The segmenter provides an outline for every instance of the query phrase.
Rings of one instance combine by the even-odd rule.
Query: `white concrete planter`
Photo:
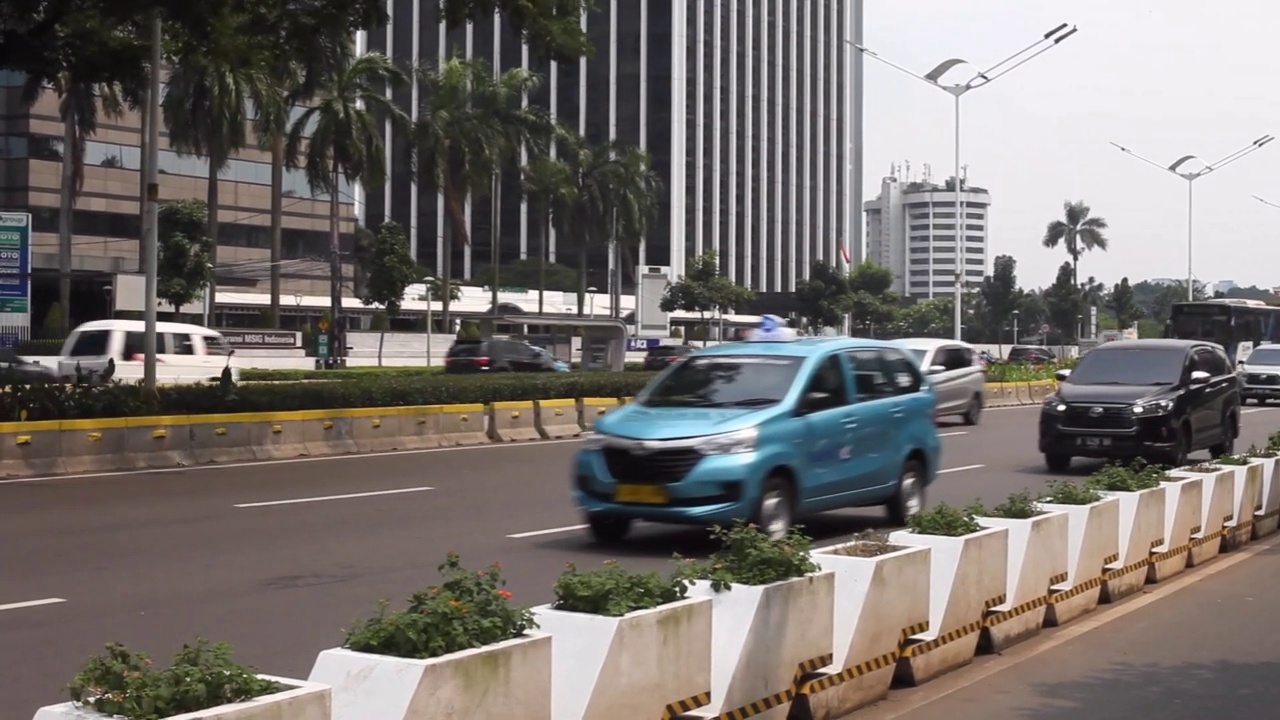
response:
[[[1252,462],[1241,466],[1227,466],[1235,475],[1234,489],[1232,505],[1233,517],[1224,524],[1222,551],[1229,552],[1252,540],[1254,517],[1262,509],[1263,466],[1261,462]]]
[[[1102,492],[1105,497],[1115,498],[1119,504],[1119,559],[1107,567],[1102,586],[1101,601],[1109,603],[1117,601],[1141,591],[1146,584],[1153,552],[1164,544],[1167,495],[1166,487],[1162,486],[1134,492]]]
[[[1069,527],[1068,550],[1068,576],[1065,582],[1055,585],[1049,598],[1045,621],[1046,626],[1060,626],[1096,608],[1100,600],[1104,567],[1119,560],[1119,500],[1105,497],[1099,501],[1085,505],[1072,505],[1045,503],[1040,506],[1047,511],[1065,512],[1068,516]]]
[[[892,544],[930,547],[931,551],[929,629],[911,638],[897,666],[896,678],[913,686],[970,663],[976,654],[983,619],[987,610],[1004,602],[1007,582],[1009,533],[1006,528],[990,528],[960,537],[933,536],[904,531],[893,532],[888,539]]]
[[[841,717],[884,698],[888,694],[902,639],[927,630],[929,615],[930,547],[891,546],[892,552],[872,557],[859,557],[840,554],[838,548],[825,549],[812,554],[822,569],[834,573],[834,657],[828,674],[808,686],[809,713],[812,720]]]
[[[551,720],[551,685],[552,637],[542,633],[530,633],[525,637],[427,660],[407,659],[356,652],[340,648],[321,651],[308,679],[333,687],[333,720],[471,720],[488,717]]]
[[[1280,462],[1275,458],[1254,458],[1263,465],[1262,476],[1262,510],[1255,513],[1253,535],[1255,539],[1267,536],[1276,532],[1280,527],[1280,475]]]
[[[1182,572],[1187,569],[1193,533],[1197,532],[1201,522],[1203,502],[1203,480],[1200,476],[1188,477],[1171,477],[1161,483],[1165,490],[1164,543],[1154,548],[1147,574],[1147,583],[1161,582]]]
[[[1220,555],[1225,524],[1234,517],[1233,502],[1235,494],[1235,474],[1232,470],[1224,468],[1214,472],[1197,473],[1182,469],[1172,471],[1168,474],[1173,477],[1201,478],[1202,484],[1202,495],[1201,516],[1191,535],[1188,566],[1197,567]]]
[[[1007,573],[1005,601],[989,610],[985,618],[980,645],[985,652],[999,653],[1015,644],[1038,634],[1043,626],[1050,588],[1054,583],[1063,581],[1067,577],[1068,559],[1069,516],[1062,512],[1046,512],[1031,518],[1021,519],[982,517],[976,518],[983,526],[1004,528],[1008,531]]]
[[[283,691],[244,702],[221,706],[202,711],[172,716],[166,720],[331,720],[331,690],[327,685],[264,675],[260,676],[287,686]],[[111,717],[70,702],[41,708],[34,715],[34,720],[107,720]]]
[[[709,699],[711,686],[712,600],[705,598],[692,598],[616,617],[556,610],[547,605],[534,610],[540,629],[552,635],[552,717],[558,720],[615,720],[619,718],[661,718],[669,706],[683,711],[694,710]]]
[[[734,585],[724,592],[715,592],[705,580],[691,583],[690,596],[712,598],[712,658],[710,703],[691,714],[700,717],[715,717],[760,702],[770,709],[750,717],[765,720],[785,720],[798,671],[810,672],[830,664],[833,644],[834,573],[824,572],[763,586]]]

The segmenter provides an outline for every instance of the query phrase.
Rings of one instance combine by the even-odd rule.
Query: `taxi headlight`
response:
[[[1057,413],[1066,412],[1066,406],[1056,394],[1051,394],[1045,397],[1042,407],[1046,410]]]
[[[607,436],[592,432],[584,432],[580,437],[583,443],[583,450],[593,450],[603,448],[607,439]]]
[[[1132,408],[1132,412],[1136,415],[1157,415],[1166,414],[1172,411],[1174,404],[1173,400],[1163,400],[1139,404],[1135,404]]]
[[[757,448],[758,431],[755,427],[744,430],[710,436],[699,439],[697,449],[701,453],[705,455],[731,454],[753,452]]]

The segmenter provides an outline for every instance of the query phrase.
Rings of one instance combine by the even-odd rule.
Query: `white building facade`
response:
[[[867,258],[894,273],[893,291],[905,297],[926,299],[954,294],[958,272],[957,231],[954,184],[950,179],[945,185],[923,182],[901,182],[895,177],[886,177],[882,182],[880,196],[865,203],[867,234]],[[964,277],[965,288],[975,289],[981,285],[987,269],[990,196],[989,191],[961,182],[961,200],[965,217],[962,224]]]

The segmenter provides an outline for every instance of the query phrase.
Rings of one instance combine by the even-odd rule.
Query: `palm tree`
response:
[[[452,58],[435,67],[419,68],[423,99],[414,128],[414,143],[421,172],[433,182],[443,195],[450,242],[445,243],[445,256],[439,259],[443,287],[451,286],[453,249],[471,244],[465,216],[466,199],[490,192],[495,178],[505,164],[517,157],[522,146],[537,150],[550,134],[551,124],[537,108],[521,108],[521,99],[538,87],[541,78],[526,69],[511,69],[495,77],[491,67],[483,61]],[[447,333],[451,327],[450,306],[452,298],[447,294],[442,296],[442,322]]]
[[[539,224],[540,236],[538,263],[539,278],[538,283],[539,296],[538,315],[544,313],[543,300],[546,289],[546,264],[549,258],[549,239],[551,228],[555,227],[558,233],[566,234],[573,216],[572,207],[575,196],[575,188],[572,182],[572,173],[566,164],[548,155],[533,156],[522,170],[522,182],[524,193],[533,206],[533,215],[541,219]]]
[[[611,194],[613,207],[613,232],[616,247],[614,293],[612,308],[615,317],[620,317],[621,280],[624,256],[634,283],[635,260],[631,249],[639,247],[657,216],[659,195],[662,189],[662,182],[651,166],[651,158],[645,150],[631,146],[615,144],[612,148],[616,161],[616,172],[612,174]]]
[[[318,103],[304,111],[292,125],[285,147],[285,161],[293,166],[301,160],[309,185],[315,190],[329,193],[330,203],[330,233],[331,315],[337,328],[341,312],[341,270],[339,242],[340,180],[345,178],[348,183],[359,181],[367,187],[385,184],[387,171],[382,133],[382,119],[386,118],[399,127],[407,126],[408,118],[389,98],[388,87],[402,84],[407,78],[386,56],[376,53],[362,55],[345,57],[321,83],[317,93]]]
[[[65,71],[55,79],[51,89],[59,96],[59,113],[63,126],[61,169],[62,176],[59,215],[59,302],[62,312],[62,332],[69,330],[71,315],[71,279],[73,223],[75,204],[83,188],[85,155],[88,139],[95,134],[98,126],[100,103],[102,114],[109,118],[120,118],[126,106],[135,107],[139,104],[138,89],[84,81]],[[33,76],[25,83],[22,92],[22,100],[27,107],[34,105],[46,89],[41,79]]]
[[[260,79],[254,68],[240,65],[240,58],[224,56],[206,49],[189,49],[178,57],[170,73],[161,103],[162,116],[172,145],[180,156],[201,156],[207,161],[207,233],[211,243],[209,262],[216,268],[205,291],[212,302],[215,297],[219,217],[219,178],[233,156],[248,145],[248,100],[257,94],[256,84]]]
[[[1072,260],[1072,282],[1078,286],[1078,260],[1084,252],[1094,250],[1107,251],[1109,242],[1103,232],[1109,228],[1105,219],[1098,217],[1091,217],[1091,208],[1082,201],[1065,201],[1063,205],[1064,218],[1049,223],[1042,241],[1044,247],[1054,249],[1061,243]]]

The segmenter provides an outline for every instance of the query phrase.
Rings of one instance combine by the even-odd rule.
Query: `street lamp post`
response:
[[[1015,310],[1012,312],[1013,332],[1013,345],[1018,345],[1018,324],[1020,311]]]
[[[1184,155],[1167,167],[1114,142],[1109,143],[1126,154],[1159,169],[1166,171],[1187,181],[1187,301],[1194,301],[1193,248],[1193,193],[1194,181],[1252,153],[1274,140],[1274,136],[1264,135],[1244,147],[1214,163],[1210,164],[1195,172],[1181,171],[1180,167],[1192,160],[1201,160],[1196,155]]]
[[[962,332],[962,306],[965,278],[965,237],[964,202],[961,185],[961,98],[969,92],[986,85],[1049,50],[1077,32],[1077,28],[1064,23],[1045,34],[1032,44],[985,70],[980,71],[969,80],[961,84],[945,85],[939,82],[942,76],[958,65],[969,64],[965,59],[951,58],[939,64],[932,70],[922,75],[886,59],[862,45],[853,45],[862,53],[891,67],[952,95],[954,99],[954,164],[956,275],[954,310],[954,338],[960,340]]]
[[[594,319],[594,314],[595,294],[599,291],[595,286],[587,288],[587,292],[590,296],[589,299],[590,317]]]
[[[431,347],[432,341],[431,337],[433,332],[432,319],[432,286],[435,281],[434,277],[427,277],[422,280],[425,284],[425,296],[427,305],[426,312],[427,337],[426,344],[427,367],[431,367],[432,363],[432,351]]]

